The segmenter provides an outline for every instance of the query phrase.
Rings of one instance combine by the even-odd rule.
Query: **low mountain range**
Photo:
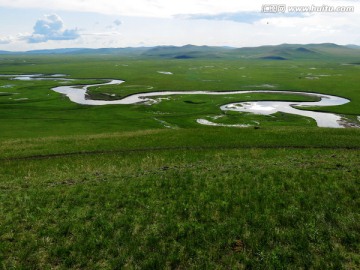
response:
[[[101,48],[97,49],[81,48],[67,48],[61,49],[39,50],[20,52],[0,51],[1,55],[119,55],[124,56],[157,58],[178,59],[209,58],[223,58],[246,59],[278,60],[280,61],[302,59],[325,59],[329,57],[345,57],[354,58],[358,61],[360,58],[360,46],[354,45],[348,45],[344,46],[331,43],[323,43],[321,44],[291,44],[271,45],[255,47],[244,47],[240,48],[226,47],[204,46],[187,45],[178,47],[178,46],[137,47],[119,48]]]

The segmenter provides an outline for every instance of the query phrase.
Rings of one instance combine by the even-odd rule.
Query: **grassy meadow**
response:
[[[233,112],[222,113],[219,106],[232,102],[263,100],[310,101],[315,98],[300,95],[255,93],[246,95],[210,96],[200,95],[178,95],[151,106],[142,104],[126,105],[86,106],[73,103],[66,97],[51,90],[55,86],[99,83],[114,79],[124,80],[124,84],[89,88],[89,96],[98,99],[116,99],[136,93],[171,90],[202,90],[217,91],[240,90],[284,90],[324,93],[349,98],[351,102],[341,106],[314,108],[323,111],[337,113],[359,126],[360,106],[360,65],[348,64],[360,60],[353,55],[320,59],[292,59],[284,61],[229,57],[214,58],[174,59],[151,56],[85,55],[0,55],[0,74],[65,74],[74,81],[37,80],[21,81],[0,76],[0,269],[360,269],[360,200],[359,196],[360,162],[360,130],[356,128],[318,128],[315,121],[305,117],[281,113],[270,116],[263,116]],[[225,124],[252,124],[250,128],[238,128],[203,126],[195,121],[200,118],[209,119],[220,115],[224,116],[213,121]]]

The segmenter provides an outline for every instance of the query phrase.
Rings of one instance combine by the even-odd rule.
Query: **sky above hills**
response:
[[[169,45],[183,45],[187,44],[242,47],[286,43],[320,43],[329,42],[341,44],[360,44],[360,0],[294,0],[290,1],[264,0],[241,1],[237,0],[104,0],[63,0],[59,1],[47,0],[0,0],[0,50],[25,51],[25,50],[84,47],[88,48]]]

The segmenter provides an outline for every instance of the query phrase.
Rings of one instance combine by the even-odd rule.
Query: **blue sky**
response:
[[[313,0],[292,1],[256,0],[246,3],[239,0],[104,0],[64,0],[60,1],[46,0],[0,0],[0,50],[11,50],[20,51],[40,49],[86,47],[90,48],[169,45],[183,45],[187,44],[244,47],[269,44],[292,43],[313,43],[332,42],[340,44],[360,44],[360,0],[327,0],[323,1]],[[315,12],[305,13],[299,12],[261,13],[263,5],[284,3],[302,6],[347,6],[354,7],[353,12]]]

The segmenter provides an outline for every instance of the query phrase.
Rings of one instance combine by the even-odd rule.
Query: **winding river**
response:
[[[277,112],[281,112],[309,117],[314,119],[319,127],[343,128],[346,124],[339,115],[331,113],[319,112],[298,109],[301,108],[327,106],[338,106],[350,102],[349,100],[341,97],[316,93],[289,91],[256,90],[236,91],[224,91],[220,92],[208,91],[172,91],[152,92],[136,94],[131,95],[119,100],[106,101],[102,100],[91,100],[86,93],[89,87],[109,85],[116,85],[125,82],[121,80],[112,80],[106,83],[88,85],[80,86],[76,85],[72,86],[59,86],[51,89],[54,91],[65,95],[73,102],[84,105],[105,105],[132,104],[141,103],[152,104],[162,101],[158,97],[162,96],[181,95],[229,95],[238,94],[261,93],[281,93],[303,95],[316,97],[320,98],[320,101],[312,102],[304,102],[264,101],[244,102],[232,103],[221,106],[220,109],[224,111],[233,111],[246,112],[258,114],[269,115]],[[52,79],[68,81],[70,79],[61,78],[58,76],[50,78],[49,77],[43,78],[39,75],[12,75],[12,79],[18,79],[26,77],[26,81],[32,79],[39,80],[43,79],[47,80]],[[202,119],[198,119],[197,123],[208,125],[216,125],[225,126],[221,124],[217,124],[207,120]],[[1,75],[5,77],[10,75]]]
[[[87,85],[80,88],[77,86],[61,86],[53,88],[52,90],[67,95],[71,101],[79,104],[88,105],[132,104],[143,103],[153,104],[160,101],[154,97],[177,95],[223,95],[238,94],[261,93],[278,93],[297,94],[318,97],[321,101],[313,102],[294,102],[272,101],[262,101],[250,102],[232,103],[221,106],[220,109],[224,111],[235,111],[269,115],[277,112],[281,112],[299,115],[313,118],[319,127],[326,127],[339,128],[344,127],[340,116],[332,113],[318,112],[298,109],[295,107],[324,106],[337,106],[349,103],[348,99],[330,95],[315,93],[288,91],[272,91],[268,90],[244,91],[225,91],[221,92],[207,91],[168,91],[143,93],[130,95],[120,100],[107,101],[99,100],[92,100],[87,97],[86,92],[89,87],[116,84],[120,84],[124,82],[120,80],[113,80],[107,83],[92,85]],[[197,123],[208,125],[216,125],[223,126],[218,124],[202,119],[198,119]]]

